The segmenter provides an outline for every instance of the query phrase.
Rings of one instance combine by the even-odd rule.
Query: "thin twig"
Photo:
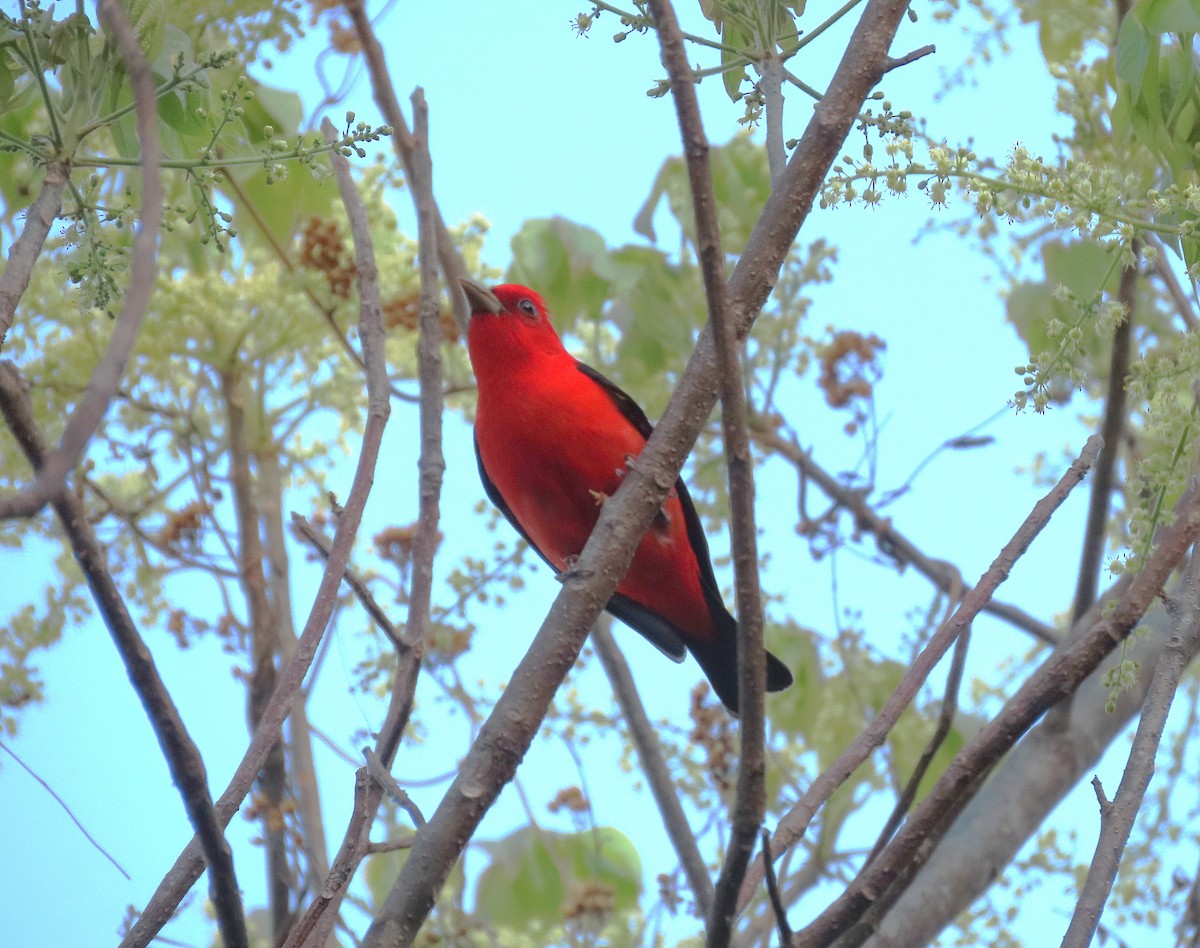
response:
[[[138,229],[133,245],[129,284],[124,295],[122,309],[111,332],[108,348],[92,375],[86,393],[69,416],[58,449],[48,455],[33,485],[0,501],[0,519],[32,516],[63,491],[67,477],[79,462],[118,388],[139,331],[155,282],[158,235],[164,202],[159,163],[161,158],[157,126],[157,103],[151,67],[142,53],[135,33],[118,0],[100,0],[97,10],[106,30],[112,35],[126,67],[136,107],[136,126],[141,150],[142,198]]]
[[[813,923],[795,937],[793,944],[809,945],[828,944],[862,917],[874,901],[891,889],[893,882],[907,872],[920,848],[929,844],[934,833],[960,812],[1000,758],[1047,710],[1068,696],[1137,625],[1189,548],[1200,536],[1200,486],[1192,485],[1176,505],[1176,520],[1160,532],[1159,542],[1114,608],[1033,673],[1004,707],[954,759],[932,789],[887,847]]]
[[[39,775],[14,751],[4,742],[0,739],[0,748],[6,752],[54,799],[92,846],[106,858],[127,880],[131,880],[131,876],[117,861],[91,834],[76,816],[69,806],[51,786],[48,782]]]
[[[949,734],[958,706],[958,697],[970,641],[971,631],[969,627],[961,633],[956,642],[947,679],[941,708],[934,732],[926,744],[890,816],[866,860],[868,864],[879,855],[893,835],[916,798],[920,786],[937,751]]]
[[[1126,383],[1131,356],[1138,275],[1139,241],[1133,241],[1134,262],[1121,270],[1117,299],[1124,309],[1124,317],[1115,328],[1111,345],[1108,385],[1100,434],[1104,440],[1105,447],[1098,458],[1093,474],[1092,488],[1083,539],[1081,559],[1072,614],[1072,624],[1078,621],[1091,606],[1096,597],[1108,526],[1108,518],[1117,462],[1120,455],[1126,418]]]
[[[73,491],[63,491],[51,502],[128,674],[158,739],[173,780],[183,797],[184,807],[197,834],[194,852],[196,872],[187,886],[188,890],[208,863],[210,892],[226,944],[242,946],[249,945],[230,848],[221,831],[226,820],[215,813],[202,757],[189,734],[169,692],[158,673],[151,654],[136,627],[107,564],[105,552],[96,537],[82,501]],[[50,450],[35,420],[25,383],[11,362],[0,362],[0,411],[36,473]]]
[[[914,661],[883,707],[866,728],[810,786],[801,798],[780,821],[772,840],[772,855],[775,859],[802,836],[818,810],[850,776],[884,741],[906,707],[910,704],[933,669],[964,630],[969,626],[996,588],[1006,579],[1014,564],[1027,549],[1071,491],[1083,478],[1101,446],[1100,438],[1091,436],[1080,455],[1050,492],[1037,504],[974,587],[965,594],[957,610],[937,631]],[[752,870],[743,887],[739,904],[743,906],[748,903],[762,876]]]
[[[770,857],[770,832],[764,827],[761,832],[761,850],[763,870],[769,899],[776,923],[776,928],[780,937],[780,946],[786,946],[790,941],[792,933],[787,917],[787,911],[782,899],[774,869],[773,861]]]
[[[395,150],[411,180],[417,153],[414,136],[408,129],[388,71],[386,57],[368,16],[364,0],[348,0],[344,4],[362,48],[375,100],[381,112],[393,131],[391,138]],[[436,252],[449,293],[455,321],[461,335],[466,337],[470,316],[465,295],[460,288],[459,280],[469,275],[465,264],[436,204],[432,204]]]
[[[628,665],[613,638],[607,618],[602,615],[591,632],[591,639],[624,717],[643,772],[662,817],[665,828],[679,859],[693,894],[700,917],[707,918],[710,913],[713,896],[713,886],[694,834],[691,829],[665,759],[654,727],[647,716]]]
[[[745,874],[765,812],[764,695],[766,671],[754,504],[754,482],[747,427],[747,410],[736,330],[728,313],[724,255],[721,246],[709,157],[709,146],[700,115],[693,76],[671,0],[650,0],[649,4],[672,89],[689,178],[696,232],[696,243],[720,378],[722,430],[729,488],[731,541],[737,608],[739,763],[731,833],[708,919],[707,938],[708,948],[724,948],[731,936],[738,889]]]
[[[889,72],[895,69],[909,64],[936,52],[936,47],[933,45],[926,45],[910,52],[898,58],[888,60],[885,67],[885,71]]]
[[[754,427],[752,434],[756,441],[791,462],[804,478],[813,480],[827,496],[853,516],[856,531],[874,533],[879,551],[896,562],[898,566],[911,565],[943,592],[951,595],[963,584],[960,573],[947,562],[927,556],[906,536],[898,531],[890,518],[880,515],[868,502],[863,492],[844,485],[815,461],[810,454],[795,443],[770,430]],[[983,611],[996,616],[1048,644],[1057,644],[1058,636],[1054,629],[1014,606],[1006,603],[989,601]]]
[[[1063,948],[1084,948],[1091,943],[1118,870],[1129,836],[1155,768],[1155,758],[1174,696],[1191,655],[1195,652],[1200,636],[1200,554],[1193,553],[1179,591],[1164,600],[1174,626],[1159,659],[1144,705],[1125,769],[1115,797],[1110,804],[1105,801],[1098,779],[1095,784],[1100,805],[1100,832],[1094,856],[1068,928],[1062,941]]]
[[[1142,239],[1157,251],[1152,255],[1154,273],[1159,278],[1171,299],[1187,331],[1194,331],[1200,326],[1200,322],[1197,318],[1193,301],[1187,294],[1170,265],[1166,249],[1158,236],[1152,233],[1146,233]]]
[[[364,753],[367,763],[367,769],[371,776],[390,799],[408,813],[414,825],[418,829],[426,824],[426,820],[419,808],[403,788],[399,784],[382,761],[378,754],[371,748],[365,748]]]
[[[376,600],[364,581],[353,568],[347,566],[343,577],[369,616],[397,649],[405,648],[402,635]],[[293,511],[291,518],[293,535],[313,548],[327,562],[329,555],[329,543],[325,536],[312,525],[306,518]]]
[[[222,825],[230,820],[251,787],[266,756],[279,737],[280,731],[319,647],[338,599],[338,592],[373,481],[383,433],[390,411],[383,324],[377,285],[373,249],[355,245],[360,305],[359,334],[367,367],[366,380],[368,403],[360,453],[350,491],[338,521],[327,564],[318,586],[311,609],[291,660],[280,671],[277,685],[249,745],[228,786],[215,806]],[[122,948],[144,948],[167,922],[203,869],[195,839],[185,849],[159,885],[142,914],[121,942]],[[352,218],[356,212],[347,206],[348,215]],[[336,169],[339,156],[331,155]]]

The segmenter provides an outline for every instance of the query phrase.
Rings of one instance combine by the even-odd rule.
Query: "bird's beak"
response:
[[[482,284],[466,278],[460,278],[459,282],[467,298],[472,313],[486,313],[494,315],[501,313],[504,308],[498,297],[489,289]]]

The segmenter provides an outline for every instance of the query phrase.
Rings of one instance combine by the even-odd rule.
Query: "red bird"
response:
[[[461,280],[472,310],[468,338],[469,352],[479,388],[474,443],[480,472],[487,496],[533,548],[558,574],[567,571],[581,551],[597,520],[600,504],[617,490],[628,464],[640,454],[653,427],[638,404],[616,385],[569,354],[551,324],[544,301],[536,292],[519,285],[499,285],[490,290],[472,281]],[[679,663],[690,650],[726,708],[738,713],[736,621],[725,607],[716,582],[703,529],[684,483],[680,478],[636,550],[632,563],[606,608]],[[778,658],[767,653],[767,690],[779,691],[791,684],[793,676]]]

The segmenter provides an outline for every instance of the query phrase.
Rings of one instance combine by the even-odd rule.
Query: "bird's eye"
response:
[[[538,313],[536,307],[532,300],[528,299],[522,299],[518,304],[518,308],[522,314],[532,318],[538,318]]]

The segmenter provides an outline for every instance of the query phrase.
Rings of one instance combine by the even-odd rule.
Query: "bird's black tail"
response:
[[[739,711],[738,689],[737,634],[736,620],[722,607],[716,617],[720,632],[714,641],[700,642],[691,638],[685,640],[686,647],[696,659],[719,699],[732,714],[737,715]],[[767,651],[766,688],[768,692],[782,691],[793,683],[793,673],[774,655]]]

